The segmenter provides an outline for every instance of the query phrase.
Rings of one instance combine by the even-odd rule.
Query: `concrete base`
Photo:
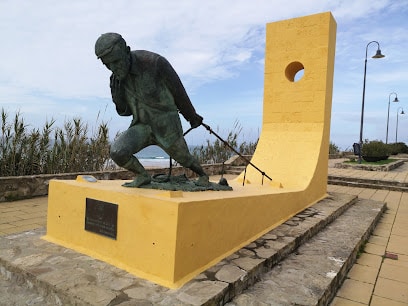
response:
[[[205,271],[177,290],[169,289],[134,276],[118,268],[96,259],[46,241],[40,238],[46,231],[36,230],[0,238],[0,273],[13,284],[24,285],[36,290],[44,301],[43,305],[118,305],[155,304],[172,305],[222,305],[231,300],[237,305],[246,305],[257,302],[261,305],[265,300],[279,304],[297,304],[300,300],[310,305],[327,305],[344,279],[347,272],[355,260],[358,250],[371,233],[385,208],[385,203],[358,199],[354,196],[333,193],[327,198],[298,214],[289,220]],[[261,279],[268,279],[267,284],[256,284]],[[307,280],[298,278],[302,275],[310,278]],[[289,255],[296,250],[296,254]],[[271,283],[273,288],[268,287]]]
[[[264,234],[306,208],[313,204],[304,191],[292,190],[272,186],[267,183],[263,185],[243,185],[238,181],[229,182],[234,191],[217,191],[195,192],[169,191],[122,187],[123,181],[96,181],[98,182],[52,180],[50,184],[47,223],[47,233],[44,239],[107,262],[140,277],[170,288],[177,288],[226,257]],[[116,240],[85,229],[86,205],[87,199],[95,200],[113,204],[117,209],[117,233]]]

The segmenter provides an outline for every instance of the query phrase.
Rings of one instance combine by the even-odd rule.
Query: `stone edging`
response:
[[[49,182],[51,179],[66,180],[74,180],[79,175],[91,175],[100,180],[128,180],[133,178],[134,174],[126,170],[112,170],[114,171],[80,172],[76,173],[54,174],[50,174],[27,176],[20,176],[0,177],[0,202],[13,201],[47,195]],[[212,164],[208,165],[202,165],[205,172],[209,175],[216,175],[221,174],[223,165],[221,164]],[[184,174],[190,178],[194,177],[195,175],[191,170],[180,166],[172,167],[172,175],[180,175]],[[146,170],[152,175],[168,173],[169,169],[167,168],[151,168]]]
[[[328,178],[328,184],[334,185],[338,185],[352,187],[368,188],[375,189],[380,189],[384,190],[397,191],[408,192],[408,183],[401,182],[397,182],[392,180],[379,180],[371,179],[357,178],[329,175]]]
[[[388,164],[382,165],[377,165],[357,164],[349,164],[344,162],[338,163],[337,162],[334,166],[335,168],[344,169],[367,170],[365,171],[390,171],[397,168],[403,164],[405,160],[398,160],[396,161]]]

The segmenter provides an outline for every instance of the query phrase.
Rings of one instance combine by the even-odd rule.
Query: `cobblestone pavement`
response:
[[[348,274],[346,280],[341,287],[331,305],[339,306],[344,305],[408,305],[408,193],[395,191],[333,185],[328,185],[328,191],[356,195],[360,198],[386,202],[388,208],[374,232],[368,241],[363,252]],[[0,235],[7,235],[44,227],[46,223],[47,197],[39,197],[34,199],[5,203],[0,203]],[[1,276],[0,281],[0,305],[58,305],[58,301],[46,301],[32,290],[18,285],[18,281],[11,283]],[[408,181],[408,163],[388,173],[377,173],[373,171],[369,171],[331,168],[333,164],[339,160],[330,160],[329,167],[329,174],[358,177],[393,180],[398,181]]]

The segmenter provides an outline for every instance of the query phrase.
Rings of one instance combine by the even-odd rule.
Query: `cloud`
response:
[[[237,1],[232,4],[228,2],[210,1],[203,3],[192,1],[173,2],[169,1],[117,1],[113,2],[85,1],[61,1],[57,3],[52,1],[30,2],[18,1],[3,1],[1,5],[1,23],[3,40],[7,42],[0,50],[2,58],[11,59],[0,64],[1,71],[10,77],[13,83],[31,88],[40,88],[44,91],[57,95],[95,95],[106,96],[106,91],[101,89],[102,79],[106,77],[93,53],[93,46],[96,39],[102,32],[115,31],[121,33],[132,47],[148,49],[162,53],[177,67],[180,74],[204,82],[228,78],[234,75],[233,68],[243,61],[250,60],[253,53],[263,43],[264,32],[255,29],[269,21],[276,16],[289,16],[292,12],[279,3],[273,5],[268,1]]]
[[[114,1],[80,0],[60,1],[42,0],[38,1],[2,0],[0,4],[0,31],[3,43],[0,49],[0,104],[10,109],[21,106],[25,112],[39,115],[49,113],[62,116],[94,114],[110,102],[110,94],[108,85],[110,73],[94,56],[94,44],[99,35],[106,32],[120,32],[133,49],[147,49],[164,55],[172,64],[180,75],[188,91],[197,100],[205,101],[211,90],[220,90],[228,84],[230,92],[224,93],[231,96],[254,89],[251,79],[259,81],[258,76],[263,67],[265,32],[265,23],[327,11],[332,11],[338,25],[336,57],[335,86],[332,109],[337,109],[337,103],[350,105],[350,111],[358,113],[361,96],[365,45],[372,40],[378,40],[386,57],[381,64],[369,63],[368,87],[367,97],[387,95],[391,86],[407,80],[406,65],[404,61],[407,44],[406,18],[407,8],[405,1],[378,0],[340,1],[314,0],[306,3],[302,0],[253,0],[219,1],[215,0],[199,1],[188,0],[172,1],[130,1],[120,0]],[[234,119],[244,111],[249,102],[238,102],[228,98],[220,107],[231,107],[230,103],[234,103],[239,112],[230,114]],[[253,96],[247,96],[246,101],[258,101],[260,95],[258,90]],[[109,104],[107,117],[116,115],[113,107]],[[231,80],[236,82],[235,86],[231,85]]]
[[[1,25],[4,30],[3,37],[7,43],[0,52],[2,58],[11,58],[0,66],[1,70],[11,77],[13,83],[43,90],[58,95],[95,95],[106,96],[107,92],[101,89],[102,79],[107,77],[93,55],[93,45],[99,34],[110,31],[120,32],[132,47],[147,49],[163,53],[174,65],[182,76],[204,82],[229,78],[235,75],[234,69],[243,62],[260,59],[253,57],[255,51],[263,48],[265,23],[279,19],[305,14],[333,7],[340,17],[354,11],[353,16],[380,9],[388,1],[354,1],[351,8],[349,1],[340,2],[339,8],[327,5],[325,1],[315,1],[306,7],[301,0],[292,1],[290,5],[285,1],[244,1],[224,2],[209,0],[204,3],[196,1],[121,1],[109,2],[89,1],[61,1],[57,3],[52,1],[30,2],[18,1],[3,1],[1,5],[2,11]]]

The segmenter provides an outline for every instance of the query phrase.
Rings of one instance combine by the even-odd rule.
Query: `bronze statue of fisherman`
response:
[[[114,33],[105,33],[98,38],[95,45],[95,54],[111,72],[110,84],[112,99],[115,104],[118,114],[122,116],[133,116],[129,128],[120,135],[111,146],[110,155],[114,162],[120,166],[134,173],[135,177],[133,181],[123,185],[127,187],[139,187],[151,183],[151,177],[139,161],[133,154],[150,145],[157,145],[181,165],[194,171],[199,177],[194,183],[198,186],[209,186],[209,179],[196,158],[190,154],[184,138],[181,122],[178,112],[180,112],[193,128],[200,126],[203,119],[195,110],[178,75],[168,61],[159,54],[143,50],[131,51],[120,34]]]

